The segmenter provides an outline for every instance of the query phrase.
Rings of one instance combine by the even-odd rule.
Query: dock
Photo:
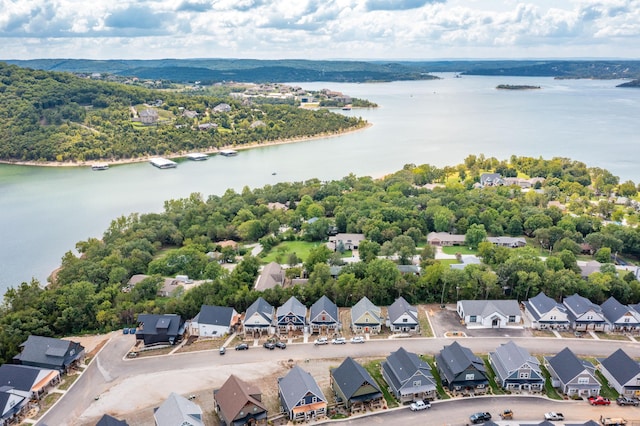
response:
[[[193,161],[201,161],[206,160],[209,158],[208,155],[201,153],[191,153],[186,155],[186,158]]]
[[[224,149],[226,150],[221,150],[219,153],[224,156],[235,156],[239,153],[237,151],[230,149]]]
[[[173,168],[177,167],[177,163],[171,160],[159,157],[155,158],[150,159],[150,163],[154,166],[160,169],[164,169]]]

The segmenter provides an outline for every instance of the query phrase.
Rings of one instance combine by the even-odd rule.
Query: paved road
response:
[[[187,366],[192,374],[200,368],[209,368],[213,365],[225,367],[231,372],[234,365],[246,365],[262,363],[266,360],[277,362],[292,359],[296,361],[326,358],[363,357],[385,357],[402,346],[407,350],[422,354],[435,354],[455,339],[443,338],[406,338],[373,340],[363,344],[329,345],[317,347],[312,344],[291,344],[284,350],[268,351],[260,347],[252,348],[248,351],[228,351],[226,356],[220,356],[216,350],[176,354],[169,356],[148,357],[136,359],[127,359],[123,358],[134,342],[132,336],[115,333],[103,349],[69,391],[61,399],[37,424],[42,425],[57,426],[70,425],[94,402],[94,398],[121,381],[133,377],[182,370]],[[606,357],[620,347],[632,357],[640,357],[640,344],[628,341],[581,339],[531,338],[514,338],[496,337],[494,338],[461,338],[456,340],[476,353],[486,353],[492,351],[502,343],[512,340],[535,354],[554,354],[569,346],[577,354],[593,357]]]

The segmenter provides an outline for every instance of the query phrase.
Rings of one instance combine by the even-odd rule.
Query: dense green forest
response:
[[[323,109],[315,110],[297,108],[293,105],[260,103],[259,105],[227,96],[217,96],[171,90],[154,90],[142,87],[80,78],[67,73],[32,70],[0,63],[0,141],[0,160],[78,162],[93,160],[117,160],[216,148],[335,133],[366,125],[362,119],[336,114]],[[158,119],[148,126],[136,120],[139,114],[148,109],[158,112]],[[216,112],[215,107],[222,103],[230,105],[230,111]],[[198,114],[195,119],[184,116],[183,111],[192,111]],[[198,125],[209,123],[213,126],[205,130],[199,129]]]
[[[293,294],[309,306],[325,293],[340,306],[351,306],[364,295],[378,305],[388,305],[401,294],[412,304],[463,299],[504,298],[526,299],[541,291],[558,300],[577,292],[598,304],[613,295],[622,303],[640,303],[640,284],[632,274],[619,274],[610,262],[613,254],[628,259],[640,257],[640,233],[637,212],[633,205],[615,205],[609,196],[619,194],[631,198],[637,196],[637,186],[631,181],[623,182],[605,170],[562,158],[548,160],[513,156],[509,161],[471,155],[459,166],[440,168],[429,165],[406,165],[403,169],[378,180],[351,175],[328,183],[313,179],[303,182],[282,183],[205,197],[196,193],[185,199],[165,201],[164,212],[116,218],[100,238],[76,243],[77,255],[70,251],[63,256],[60,268],[47,288],[37,282],[23,283],[7,291],[0,312],[0,362],[9,360],[29,334],[52,336],[109,330],[134,322],[138,312],[177,313],[191,319],[203,304],[232,306],[242,312],[260,295],[277,307]],[[289,277],[309,276],[306,286],[279,287],[259,293],[252,289],[262,260],[244,253],[244,249],[222,248],[217,242],[231,239],[242,244],[260,242],[267,253],[284,241],[301,240],[318,243],[304,260],[292,254],[286,257]],[[456,271],[434,258],[434,249],[424,243],[430,231],[461,233],[474,237],[484,263]],[[344,266],[336,279],[330,275],[330,265],[341,265],[341,256],[326,247],[328,229],[366,235],[359,248],[360,262]],[[537,190],[523,191],[519,186],[476,187],[481,173],[492,170],[505,176],[542,177]],[[187,292],[165,297],[155,296],[162,277],[178,274],[207,282]],[[576,264],[586,242],[596,259],[608,264],[586,279],[582,278]],[[530,246],[518,249],[496,247],[481,240],[488,235],[526,236]],[[396,263],[408,263],[414,254],[420,254],[422,275],[401,275]],[[123,288],[133,274],[147,274],[151,277],[125,292]],[[230,273],[209,252],[218,253],[220,261],[240,261]],[[282,203],[290,208],[270,208],[268,203]],[[566,204],[564,211],[551,202]],[[628,226],[616,223],[624,220]]]

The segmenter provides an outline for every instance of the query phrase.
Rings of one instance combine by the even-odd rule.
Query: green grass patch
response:
[[[612,340],[621,341],[630,341],[630,339],[624,334],[616,334],[604,333],[600,333],[599,335],[600,339]]]
[[[435,365],[435,360],[431,357],[427,358],[426,356],[421,356],[421,360],[422,359],[430,365],[432,374],[434,378],[439,399],[447,400],[451,398],[449,394],[445,390],[442,384],[442,381],[438,371]]]
[[[312,249],[323,243],[317,242],[293,241],[285,241],[272,248],[266,256],[261,259],[264,264],[272,262],[283,263],[287,263],[287,256],[291,253],[295,253],[304,262]],[[280,262],[277,260],[280,259]]]
[[[608,398],[613,401],[620,396],[618,392],[613,388],[610,385],[608,381],[602,374],[598,369],[595,372],[598,380],[601,384],[601,388],[600,395]],[[595,362],[595,360],[591,362]]]
[[[458,264],[462,263],[460,262],[456,259],[437,259],[437,262],[439,262],[445,265]]]
[[[63,396],[59,393],[50,393],[44,397],[39,403],[39,407],[40,409],[37,415],[32,420],[36,420],[43,416],[55,403],[59,399]]]
[[[80,374],[75,374],[71,375],[65,375],[62,382],[58,387],[58,389],[63,390],[68,390],[73,383],[80,377]]]
[[[547,396],[551,399],[559,400],[563,400],[563,398],[558,392],[551,384],[551,380],[550,375],[548,371],[542,363],[544,360],[540,359],[541,363],[540,365],[541,371],[545,379],[545,391]]]
[[[381,361],[372,361],[363,365],[369,373],[376,381],[382,392],[387,403],[388,408],[396,407],[399,405],[397,400],[391,394],[388,389],[388,385],[384,379],[381,372],[380,367]]]
[[[494,395],[502,395],[506,394],[505,390],[500,387],[497,383],[495,379],[496,374],[488,360],[488,355],[483,355],[479,358],[483,359],[486,369],[487,376],[491,390]]]
[[[428,314],[425,310],[424,315],[420,316],[419,317],[419,322],[421,330],[421,335],[425,337],[434,337],[433,334],[429,321],[427,317]]]
[[[467,246],[443,246],[442,249],[443,253],[451,255],[454,255],[458,253],[466,255],[467,254],[472,254],[476,255],[478,253],[477,249],[471,249]]]

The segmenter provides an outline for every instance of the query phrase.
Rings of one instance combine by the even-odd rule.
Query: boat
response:
[[[206,160],[209,158],[208,155],[201,153],[191,153],[186,155],[186,158],[193,161],[201,161]]]
[[[352,105],[350,104],[345,105],[342,109],[342,110],[349,111],[352,109]]]
[[[92,170],[96,171],[107,170],[109,167],[110,166],[106,163],[96,163],[91,166]]]
[[[239,153],[237,151],[230,149],[220,150],[220,154],[224,156],[235,156]]]
[[[155,158],[150,158],[150,163],[154,166],[160,169],[164,169],[173,168],[177,167],[177,163],[171,160],[159,157]]]

